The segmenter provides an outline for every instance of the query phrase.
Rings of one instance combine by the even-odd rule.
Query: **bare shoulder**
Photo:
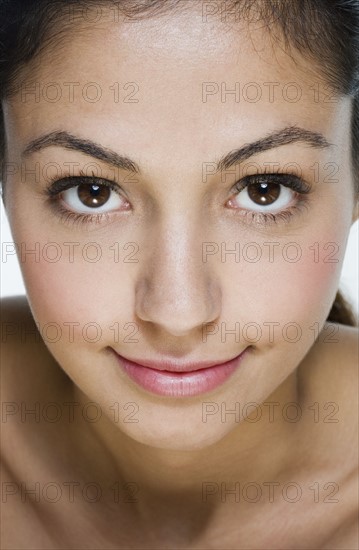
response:
[[[0,464],[0,472],[2,483],[2,503],[1,507],[2,527],[2,531],[1,538],[2,548],[9,550],[29,549],[29,539],[32,543],[32,547],[40,549],[45,549],[55,548],[51,539],[47,532],[46,526],[29,498],[22,502],[19,496],[20,492],[20,486],[6,460],[2,457]]]
[[[1,375],[2,399],[17,401],[31,397],[31,390],[35,388],[34,381],[46,364],[51,360],[51,356],[42,339],[30,309],[26,296],[17,296],[2,299],[0,304],[1,312]]]
[[[358,395],[359,335],[358,328],[342,325],[332,325],[328,324],[325,328],[332,331],[332,338],[327,342],[324,337],[321,345],[323,356],[323,376],[330,378],[332,390],[338,389],[338,398],[341,401],[342,411],[344,415],[352,417],[354,421],[358,422],[358,413],[353,416],[353,412],[358,411]]]
[[[347,520],[342,523],[335,532],[335,533],[331,535],[328,541],[322,546],[322,550],[358,550],[359,536],[359,532],[358,517],[357,510],[354,510],[354,512],[348,516]]]
[[[26,297],[21,296],[3,299],[0,304],[1,312],[1,388],[2,410],[1,433],[1,455],[0,468],[4,493],[2,503],[2,517],[4,525],[2,536],[3,547],[10,549],[29,548],[29,539],[34,547],[47,549],[56,547],[48,528],[48,515],[40,500],[39,493],[35,497],[25,491],[29,488],[40,487],[43,480],[55,479],[53,471],[49,474],[48,465],[49,460],[56,471],[61,471],[61,461],[57,461],[53,449],[64,448],[65,437],[59,422],[55,423],[49,422],[44,414],[47,405],[53,402],[60,403],[64,400],[68,379],[47,348],[39,332]]]
[[[27,300],[26,296],[17,296],[2,299],[0,303],[1,321],[1,377],[3,397],[10,394],[14,397],[30,397],[32,390],[34,398],[37,392],[35,381],[40,385],[43,376],[53,376],[61,371],[45,344],[41,336]],[[50,365],[55,368],[49,370]]]
[[[328,504],[322,505],[325,516],[325,523],[328,527],[328,538],[322,546],[323,550],[358,549],[358,490],[359,486],[358,473],[358,411],[359,407],[358,384],[359,333],[358,328],[338,324],[326,323],[317,340],[308,353],[303,364],[303,380],[302,391],[305,410],[311,412],[310,421],[307,425],[309,435],[306,443],[318,479],[322,479],[336,484],[338,494],[334,521],[334,516],[327,515]]]
[[[305,401],[316,405],[321,422],[322,434],[332,439],[339,454],[345,453],[345,462],[341,458],[339,462],[343,467],[351,461],[354,469],[358,459],[358,427],[359,405],[358,385],[359,381],[358,373],[359,347],[359,328],[336,324],[326,324],[305,360]]]
[[[1,382],[2,400],[9,398],[11,394],[16,382],[21,386],[20,380],[24,380],[28,371],[37,348],[41,348],[36,334],[37,330],[36,324],[32,316],[29,305],[25,296],[3,298],[0,303],[1,319]],[[21,367],[21,378],[18,374]]]
[[[308,389],[313,395],[311,397],[318,395],[324,398],[339,398],[344,409],[350,412],[350,408],[358,404],[358,382],[359,340],[359,328],[338,324],[326,323],[323,328],[316,342],[312,347],[305,360],[305,369],[310,381]],[[345,404],[350,406],[347,410]]]
[[[1,312],[1,369],[0,373],[1,385],[2,417],[2,426],[1,449],[2,457],[12,457],[16,452],[16,445],[23,445],[30,436],[33,430],[39,431],[38,411],[46,401],[56,399],[68,384],[68,378],[56,362],[46,346],[39,332],[25,295],[3,299],[0,304]],[[32,413],[27,411],[36,411]]]
[[[343,367],[343,363],[349,367],[357,366],[359,347],[359,328],[335,323],[325,323],[317,342],[318,349],[328,361],[331,357],[337,366],[341,365]]]
[[[15,296],[11,297],[2,298],[0,302],[2,344],[2,350],[9,351],[11,348],[11,344],[15,344],[15,342],[21,340],[21,336],[24,338],[26,330],[37,327],[33,318],[29,304],[26,296]]]
[[[35,322],[28,302],[26,296],[16,296],[14,297],[8,297],[1,299],[0,303],[1,323],[1,352],[3,357],[9,359],[13,358],[20,354],[25,347],[34,346],[34,344],[43,344]]]

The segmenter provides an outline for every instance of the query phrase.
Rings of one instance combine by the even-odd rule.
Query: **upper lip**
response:
[[[215,366],[222,365],[238,358],[244,351],[244,349],[241,353],[229,359],[210,361],[194,361],[183,363],[177,361],[173,359],[151,359],[153,360],[146,359],[130,359],[122,356],[116,352],[115,353],[122,359],[129,362],[156,370],[175,372],[187,372],[199,370]]]

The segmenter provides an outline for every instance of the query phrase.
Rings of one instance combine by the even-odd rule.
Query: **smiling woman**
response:
[[[350,226],[358,218],[359,166],[359,6],[358,0],[207,0],[144,0],[100,1],[0,0],[0,63],[1,97],[0,150],[3,196],[28,296],[2,301],[2,507],[4,549],[126,549],[358,549],[358,458],[357,331],[355,318],[337,290]]]

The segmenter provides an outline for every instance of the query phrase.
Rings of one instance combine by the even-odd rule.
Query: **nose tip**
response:
[[[172,336],[179,337],[187,335],[195,330],[201,330],[203,326],[215,320],[219,316],[220,304],[220,293],[219,288],[208,281],[196,286],[183,284],[179,285],[174,284],[166,288],[146,279],[141,284],[136,293],[136,315],[143,321],[151,323]]]

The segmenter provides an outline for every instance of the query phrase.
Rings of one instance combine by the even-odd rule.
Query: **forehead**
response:
[[[279,39],[275,39],[259,24],[249,25],[245,20],[229,26],[220,20],[204,18],[201,8],[194,8],[166,16],[135,21],[112,21],[105,17],[94,23],[80,20],[56,47],[49,48],[34,64],[29,63],[20,92],[6,105],[6,112],[10,115],[9,136],[14,130],[24,143],[35,136],[58,129],[64,129],[87,138],[96,136],[96,140],[106,146],[137,153],[140,148],[155,152],[157,144],[163,153],[173,154],[174,150],[183,157],[193,155],[193,143],[200,155],[220,153],[218,143],[223,143],[223,150],[239,145],[238,141],[254,141],[269,132],[295,123],[310,130],[330,133],[343,127],[347,127],[348,101],[330,101],[332,94],[316,71],[316,67],[297,54],[290,56]]]

